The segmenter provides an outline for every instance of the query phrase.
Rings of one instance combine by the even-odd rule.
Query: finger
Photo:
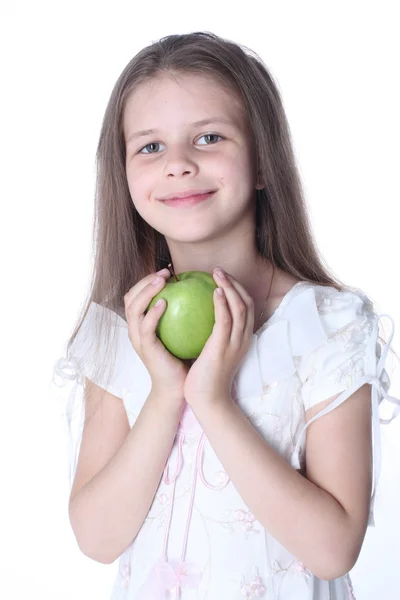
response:
[[[171,275],[169,269],[163,269],[157,272],[151,273],[142,279],[133,286],[130,289],[124,296],[125,311],[132,301],[154,278],[158,276],[162,276],[165,280],[169,279]]]
[[[251,335],[253,334],[254,326],[254,320],[255,316],[254,312],[254,303],[253,299],[247,291],[245,287],[241,284],[231,275],[227,272],[227,277],[238,292],[241,296],[247,307],[246,322],[244,328],[244,333]]]
[[[230,312],[225,294],[223,289],[220,287],[214,290],[214,298],[215,322],[213,330],[213,334],[220,349],[225,349],[229,344],[231,335],[232,321],[232,317]],[[218,290],[222,291],[222,294],[218,294]]]
[[[140,335],[141,325],[145,317],[145,312],[154,296],[158,294],[163,288],[166,282],[164,277],[160,276],[159,279],[153,277],[153,281],[145,286],[133,299],[126,309],[126,315],[129,327],[130,333],[134,338],[134,343],[140,343],[138,336]]]
[[[165,311],[167,304],[165,299],[159,299],[159,304],[152,307],[143,318],[140,325],[140,342],[141,348],[154,348],[154,346],[159,346],[161,342],[156,334],[156,328],[160,318]]]
[[[219,271],[215,271],[215,276],[216,280],[220,286],[225,292],[230,311],[232,315],[231,343],[237,347],[240,347],[242,343],[247,321],[247,305],[243,299],[240,290],[235,284],[236,280],[227,274],[223,277],[220,276]]]

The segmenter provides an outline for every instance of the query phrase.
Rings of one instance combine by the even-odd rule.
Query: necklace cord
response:
[[[263,307],[260,314],[258,318],[257,326],[255,326],[255,331],[257,331],[261,325],[262,318],[269,298],[272,287],[272,283],[274,278],[275,270],[275,266],[273,262],[272,263],[272,274],[269,287],[268,293],[265,300]]]

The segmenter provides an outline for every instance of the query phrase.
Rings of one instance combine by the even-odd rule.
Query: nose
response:
[[[190,155],[190,151],[182,146],[173,150],[169,150],[166,157],[165,174],[167,175],[180,176],[186,174],[195,174],[198,168],[197,164]]]

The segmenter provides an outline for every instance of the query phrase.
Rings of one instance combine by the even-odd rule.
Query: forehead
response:
[[[140,83],[130,95],[126,103],[123,120],[125,132],[129,135],[129,131],[139,128],[156,128],[167,125],[190,123],[218,115],[226,117],[238,128],[243,129],[246,115],[238,93],[210,76],[182,74],[172,76],[167,76]]]

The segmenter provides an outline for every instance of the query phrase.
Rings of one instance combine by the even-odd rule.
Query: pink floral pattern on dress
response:
[[[306,580],[312,578],[312,574],[310,570],[300,561],[294,558],[287,567],[281,567],[278,561],[274,560],[271,565],[271,575],[274,576],[280,573],[294,572],[294,573],[302,576]]]
[[[234,511],[234,517],[236,521],[240,523],[242,530],[246,532],[254,531],[254,521],[256,520],[254,516],[250,511],[246,511],[242,509],[237,509],[239,510]]]
[[[291,567],[296,573],[302,575],[307,579],[311,577],[312,575],[311,571],[304,565],[301,561],[295,560]]]
[[[251,582],[247,583],[244,582],[244,577],[242,577],[242,581],[240,589],[242,596],[249,599],[258,598],[262,598],[265,594],[267,590],[263,583],[262,579],[259,576],[258,571],[259,570],[255,569],[255,574]]]

